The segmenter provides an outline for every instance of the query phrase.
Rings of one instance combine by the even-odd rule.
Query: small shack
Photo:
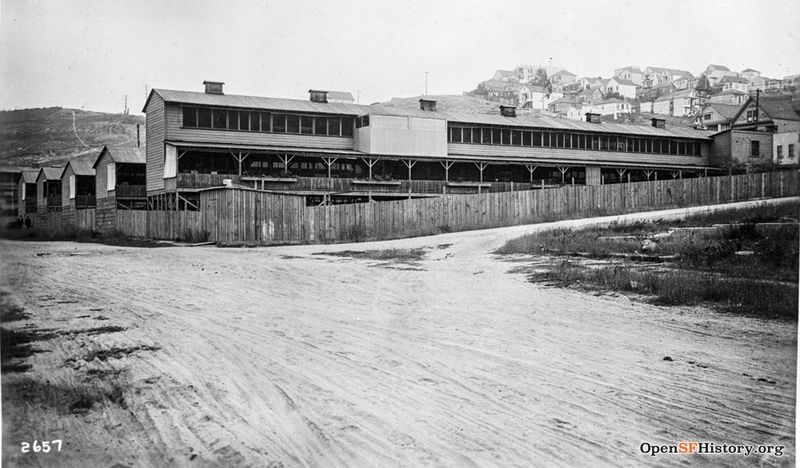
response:
[[[36,179],[37,207],[37,216],[34,222],[37,227],[50,227],[56,229],[60,229],[60,216],[62,208],[61,189],[61,177],[64,168],[63,167],[42,167],[39,171]],[[59,216],[52,216],[56,214]]]
[[[61,177],[61,188],[62,223],[64,227],[71,226],[90,230],[94,230],[95,186],[95,171],[93,167],[97,154],[72,158],[64,168]]]
[[[146,155],[145,148],[139,147],[111,147],[105,146],[94,163],[93,168],[95,172],[95,191],[97,199],[96,207],[96,229],[100,231],[106,231],[118,229],[133,233],[139,233],[135,226],[120,226],[119,223],[140,223],[147,207],[146,188]],[[124,211],[131,216],[117,216],[118,210]],[[134,210],[142,213],[127,213]],[[146,228],[146,220],[145,225],[138,228]]]
[[[37,212],[37,185],[36,183],[39,169],[31,169],[29,170],[23,170],[18,182],[19,203],[18,212],[19,217],[24,219],[29,216],[32,222]]]

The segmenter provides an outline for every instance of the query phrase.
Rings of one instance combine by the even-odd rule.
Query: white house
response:
[[[563,69],[558,72],[551,75],[550,76],[551,83],[556,84],[566,84],[575,82],[577,77],[576,75],[570,72],[565,69]]]
[[[607,93],[613,91],[618,92],[622,96],[627,98],[634,99],[636,96],[637,85],[632,81],[618,77],[614,77],[609,80],[606,91]]]
[[[750,83],[748,79],[740,77],[728,76],[724,76],[718,81],[717,85],[722,86],[722,90],[729,90],[733,89],[746,92],[748,89]]]
[[[705,74],[709,81],[712,86],[716,86],[721,79],[726,76],[731,76],[735,77],[738,76],[738,73],[732,71],[725,66],[719,65],[710,64],[706,69]]]
[[[581,114],[585,116],[586,113],[591,113],[603,115],[614,115],[615,119],[617,118],[619,114],[631,114],[631,107],[630,103],[617,99],[611,99],[595,104],[584,105],[582,109]]]
[[[746,68],[748,69],[742,70],[739,74],[739,75],[749,80],[749,81],[753,81],[754,78],[757,78],[761,76],[761,72],[757,70],[750,68]]]
[[[615,77],[630,81],[634,83],[640,87],[643,83],[644,74],[641,69],[637,66],[628,66],[618,69],[614,70],[614,75]]]

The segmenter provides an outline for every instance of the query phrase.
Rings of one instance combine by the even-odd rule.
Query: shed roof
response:
[[[626,79],[615,77],[614,76],[613,80],[619,84],[623,85],[634,86],[638,86],[633,81]]]
[[[146,160],[145,149],[138,147],[111,147],[105,146],[101,152],[102,157],[103,152],[107,152],[114,163],[136,164],[145,164]],[[92,166],[95,168],[100,159],[99,156]]]

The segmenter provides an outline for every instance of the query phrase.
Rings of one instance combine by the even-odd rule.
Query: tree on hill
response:
[[[552,84],[550,80],[547,75],[545,68],[538,68],[536,71],[535,76],[531,79],[530,83],[535,86],[539,86],[546,89],[548,93],[552,93]]]

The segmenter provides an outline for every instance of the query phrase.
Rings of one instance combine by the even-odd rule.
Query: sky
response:
[[[713,62],[738,71],[751,67],[774,79],[800,72],[800,0],[719,0],[683,1],[615,0],[597,1],[445,0],[393,1],[341,0],[243,1],[181,0],[1,0],[0,5],[0,109],[59,106],[106,112],[122,112],[126,94],[131,113],[141,113],[147,89],[159,88],[203,91],[203,80],[225,81],[225,93],[305,99],[309,88],[349,91],[363,104],[424,94],[427,73],[428,94],[458,94],[473,89],[500,68],[509,69],[522,64],[553,64],[582,76],[611,76],[614,69],[629,65],[679,68],[698,74]]]

